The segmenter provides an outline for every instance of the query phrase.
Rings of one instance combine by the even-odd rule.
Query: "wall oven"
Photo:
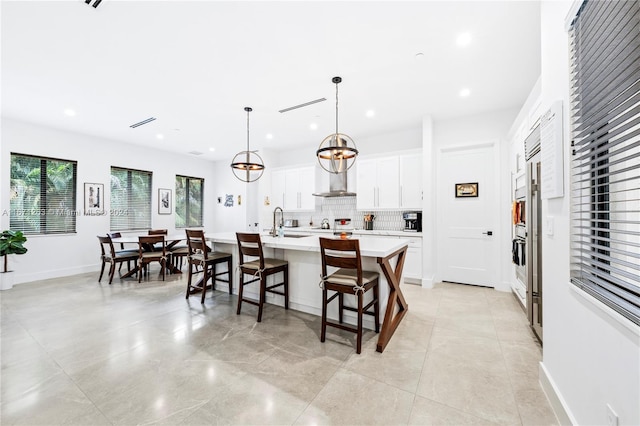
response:
[[[526,227],[522,224],[517,224],[515,227],[515,235],[512,244],[512,261],[515,266],[516,277],[522,284],[526,285],[527,281],[527,276],[526,259],[527,255],[526,244]]]

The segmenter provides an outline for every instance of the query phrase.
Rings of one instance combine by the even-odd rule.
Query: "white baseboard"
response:
[[[494,287],[495,290],[505,292],[511,292],[512,290],[511,283],[508,281],[503,281]]]
[[[423,278],[421,281],[421,285],[423,288],[432,289],[434,286],[434,279],[432,278]]]
[[[550,375],[542,362],[539,362],[539,380],[542,388],[545,393],[558,420],[561,425],[574,425],[578,424],[568,409],[567,405]]]
[[[87,265],[68,268],[50,270],[33,273],[16,273],[15,282],[16,285],[28,283],[35,281],[57,278],[93,272],[96,274],[96,281],[100,272],[100,264],[96,264],[94,265]],[[106,274],[108,271],[108,266],[105,272]]]

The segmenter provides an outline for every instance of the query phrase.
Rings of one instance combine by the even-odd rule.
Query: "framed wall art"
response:
[[[158,188],[158,214],[166,215],[171,214],[172,210],[172,193],[171,189]]]
[[[455,197],[457,198],[474,197],[478,197],[478,183],[477,182],[473,183],[455,183]]]
[[[84,215],[102,215],[104,212],[104,185],[97,183],[84,183]]]

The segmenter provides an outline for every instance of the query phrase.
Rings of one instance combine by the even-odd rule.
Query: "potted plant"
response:
[[[0,272],[0,290],[5,290],[13,287],[13,277],[8,268],[8,255],[13,254],[23,254],[27,252],[27,248],[23,244],[28,240],[21,231],[4,230],[0,235],[0,254],[3,258],[3,268]]]

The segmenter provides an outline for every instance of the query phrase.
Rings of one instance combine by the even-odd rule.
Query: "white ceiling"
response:
[[[538,1],[411,1],[289,2],[155,1],[103,0],[97,9],[80,0],[62,1],[2,1],[2,116],[73,131],[178,152],[203,151],[201,158],[230,161],[235,153],[246,148],[246,106],[252,106],[250,133],[251,149],[283,150],[316,145],[335,128],[335,87],[330,78],[340,75],[344,80],[339,86],[339,130],[355,139],[418,125],[425,114],[438,120],[521,106],[540,73],[540,7]],[[286,113],[277,110],[323,97],[328,101]],[[456,37],[466,31],[473,37],[467,48],[456,47]],[[133,130],[130,125],[150,117],[158,119]],[[471,96],[460,98],[459,91],[468,87]],[[63,114],[66,107],[76,111],[74,118]],[[375,110],[374,118],[364,116],[367,110]],[[423,53],[422,61],[416,60],[416,53]],[[317,123],[317,130],[310,130],[310,123]]]

